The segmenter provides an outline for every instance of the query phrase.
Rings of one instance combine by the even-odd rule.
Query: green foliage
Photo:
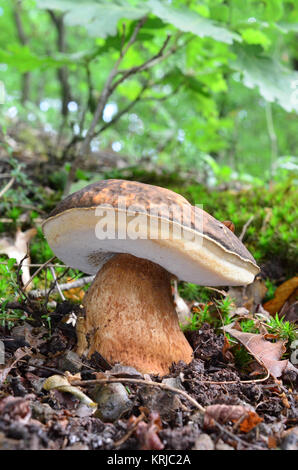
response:
[[[294,111],[298,112],[298,102],[295,90],[295,83],[298,83],[298,72],[291,72],[282,65],[275,59],[261,55],[259,49],[234,46],[234,51],[237,58],[235,62],[235,67],[243,76],[243,83],[249,88],[258,87],[261,95],[269,102],[277,101],[287,112]]]
[[[284,320],[284,317],[280,318],[276,313],[275,317],[271,317],[265,324],[266,328],[267,328],[269,333],[277,336],[277,338],[285,341],[289,344],[286,345],[290,347],[290,343],[298,338],[298,330],[296,325]],[[241,330],[244,332],[257,334],[261,332],[260,331],[257,322],[253,319],[249,319],[245,320],[241,320],[240,323]]]
[[[186,332],[187,331],[193,331],[197,330],[205,323],[210,323],[211,325],[212,318],[210,315],[209,309],[209,305],[206,304],[203,308],[199,307],[197,307],[192,311],[189,324],[185,326],[182,326],[182,330]]]
[[[15,158],[10,158],[9,163],[11,168],[10,177],[15,179],[15,183],[13,187],[5,192],[0,201],[0,213],[5,213],[7,217],[11,218],[15,224],[22,212],[22,207],[28,205],[29,207],[32,205],[32,201],[41,202],[40,194],[39,194],[35,185],[26,173],[24,164],[20,163]]]
[[[253,359],[252,357],[244,346],[238,344],[234,346],[233,347],[232,349],[233,353],[236,367],[240,369],[244,372],[246,372],[248,368],[248,366],[252,363]]]
[[[287,321],[284,320],[284,317],[280,318],[279,317],[277,313],[275,316],[271,318],[268,324],[271,333],[278,335],[279,339],[285,340],[289,343],[290,343],[295,340],[298,339],[298,330],[296,325]]]
[[[182,328],[185,331],[191,330],[191,331],[199,329],[203,323],[208,323],[214,327],[220,333],[222,326],[231,323],[233,320],[230,315],[233,301],[229,296],[219,299],[209,300],[204,306],[203,301],[204,293],[206,296],[207,288],[205,291],[201,288],[203,292],[203,297],[197,296],[195,297],[201,303],[197,306],[193,307],[190,318],[190,323]],[[186,294],[191,295],[195,290],[195,284],[183,283],[185,284],[184,289],[180,290],[182,297]],[[190,300],[188,297],[183,297],[185,298]]]
[[[88,1],[86,6],[86,0],[77,0],[73,2],[62,0],[37,0],[37,4],[40,8],[47,9],[57,9],[66,12],[65,20],[67,25],[72,26],[85,26],[90,36],[99,37],[115,36],[117,33],[117,28],[118,22],[122,19],[136,20],[150,13],[154,14],[164,22],[172,25],[179,30],[186,32],[191,32],[200,37],[210,37],[216,40],[231,44],[235,39],[240,40],[239,36],[225,28],[216,25],[214,21],[200,16],[195,12],[184,7],[178,9],[166,4],[159,0],[151,0],[132,5],[127,1],[123,0],[119,0],[112,2],[110,0]]]
[[[45,239],[43,235],[42,230],[39,226],[37,229],[37,235],[36,235],[31,243],[30,248],[30,253],[32,260],[32,262],[39,264],[45,263],[45,262],[53,256],[53,253]]]
[[[118,22],[123,18],[133,20],[139,19],[148,13],[148,9],[143,6],[133,6],[124,0],[111,1],[107,0],[92,1],[78,0],[73,1],[61,0],[37,0],[37,4],[40,8],[47,9],[57,9],[66,13],[65,17],[65,21],[68,26],[85,26],[90,36],[106,38],[108,36],[113,36],[117,34],[117,28]]]
[[[273,282],[269,279],[267,279],[266,278],[265,283],[267,289],[266,296],[264,300],[264,303],[270,300],[274,297],[274,292],[275,294],[276,287]]]
[[[210,37],[216,40],[230,44],[235,40],[240,40],[240,37],[236,34],[218,25],[213,21],[208,18],[205,18],[198,14],[194,11],[186,8],[181,8],[177,9],[158,0],[149,0],[148,5],[151,12],[167,23],[171,24],[181,31],[190,32],[200,37]]]
[[[8,260],[4,258],[0,258],[1,263],[6,263],[4,264],[0,264],[0,298],[4,298],[8,295],[13,294],[14,290],[16,286],[16,281],[15,276],[13,272],[13,268],[16,261],[16,260],[12,258]]]
[[[0,257],[0,325],[4,327],[10,328],[15,325],[16,322],[21,321],[29,317],[20,310],[14,309],[7,309],[7,305],[11,302],[15,301],[15,295],[18,290],[17,279],[16,273],[14,267],[16,260],[12,258],[7,260],[7,259]],[[22,294],[20,298],[22,301]]]
[[[206,302],[210,300],[210,292],[209,290],[205,288],[192,283],[182,282],[180,283],[179,284],[178,289],[180,296],[189,301],[193,301]]]
[[[225,325],[229,324],[231,322],[230,315],[232,309],[233,299],[232,299],[228,296],[227,296],[220,299],[215,299],[215,304],[219,311],[220,311],[221,321],[222,324]]]
[[[290,159],[295,164],[298,141],[295,119],[297,115],[297,71],[295,67],[296,53],[297,10],[295,0],[263,2],[233,0],[228,4],[215,0],[194,1],[128,0],[38,0],[36,5],[32,0],[23,0],[20,13],[27,44],[21,44],[14,17],[15,2],[0,1],[0,79],[5,85],[8,99],[1,105],[0,126],[11,125],[10,113],[15,113],[32,127],[49,126],[58,133],[63,125],[63,136],[68,142],[72,139],[74,131],[82,136],[90,125],[99,96],[113,67],[132,38],[139,19],[147,15],[147,19],[121,63],[121,69],[115,77],[115,82],[127,71],[156,58],[148,69],[132,74],[115,89],[109,102],[115,103],[119,112],[131,104],[145,83],[149,84],[141,99],[112,126],[107,126],[95,143],[105,149],[115,142],[121,145],[121,152],[130,156],[131,164],[136,164],[140,157],[150,158],[156,167],[162,164],[183,170],[191,168],[204,173],[209,164],[213,168],[216,182],[222,183],[234,178],[256,182],[256,178],[268,180],[274,170],[277,178],[288,171],[279,165],[287,165],[283,159]],[[62,66],[67,72],[71,98],[78,106],[77,111],[71,111],[64,123],[60,111],[63,86],[57,78],[57,69],[61,71]],[[57,31],[47,10],[54,12],[58,18],[64,15],[66,49],[62,52],[56,48]],[[264,100],[272,102],[273,121],[278,142],[277,155],[272,155],[272,144],[265,113]],[[20,102],[20,91],[25,72],[30,72],[29,97],[24,106]],[[66,185],[61,179],[52,184],[61,190]],[[165,60],[158,56],[165,45]],[[98,128],[108,123],[101,119]],[[86,119],[82,127],[82,115]]]

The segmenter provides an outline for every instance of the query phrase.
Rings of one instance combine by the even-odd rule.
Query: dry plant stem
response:
[[[11,187],[14,183],[15,181],[15,177],[11,178],[10,180],[4,187],[0,192],[0,197],[2,197]]]
[[[218,293],[224,297],[227,297],[228,295],[229,294],[225,291],[217,289],[212,287],[206,286],[204,286],[204,288]]]
[[[204,384],[220,385],[239,384],[250,384],[263,382],[267,380],[270,376],[270,374],[268,370],[266,376],[260,379],[255,379],[243,381],[239,380],[240,381],[234,380],[236,381],[218,381],[220,382],[214,381],[206,381],[196,380],[197,383]]]
[[[167,374],[172,363],[182,361],[189,364],[192,359],[192,350],[180,328],[171,290],[171,281],[172,275],[160,266],[150,261],[125,254],[119,254],[110,259],[99,272],[83,300],[86,312],[86,318],[80,317],[77,328],[78,336],[78,355],[88,354],[89,358],[97,350],[111,365],[119,362],[125,365],[132,366],[144,373],[152,373],[160,375]]]
[[[52,282],[49,289],[45,292],[45,300],[43,304],[45,311],[47,311],[47,307],[49,300],[49,296],[51,293],[55,288],[60,280],[61,279],[65,276],[69,269],[70,268],[66,268],[63,273]]]
[[[66,265],[58,264],[47,264],[46,267],[52,267],[56,268],[58,267],[67,268],[67,266]],[[43,268],[44,267],[44,263],[42,264],[36,264],[28,263],[27,266],[30,267],[39,267]],[[10,264],[6,261],[2,261],[4,262],[0,262],[0,265],[6,265]],[[19,263],[16,262],[12,265],[14,266],[18,266]],[[1,222],[1,218],[0,220]]]
[[[242,231],[239,237],[240,240],[242,241],[245,235],[247,229],[249,225],[250,225],[254,218],[254,216],[251,216],[247,221],[243,227]]]
[[[24,289],[25,290],[27,286],[31,283],[33,279],[36,275],[56,258],[56,256],[54,256],[51,258],[38,268],[33,274],[30,278],[28,282],[25,284]]]
[[[57,279],[57,277],[55,271],[53,267],[50,267],[50,270],[52,274],[53,278],[55,282],[56,287],[63,302],[64,300],[65,302],[65,298],[61,289],[61,287],[58,282]]]

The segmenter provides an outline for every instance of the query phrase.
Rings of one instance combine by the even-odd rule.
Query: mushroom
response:
[[[119,363],[134,367],[141,372],[162,375],[167,374],[172,363],[180,361],[190,363],[192,359],[192,349],[180,328],[171,291],[171,279],[177,279],[209,286],[233,286],[250,284],[259,270],[254,259],[241,242],[226,226],[201,209],[193,206],[182,196],[167,189],[136,182],[111,179],[94,183],[70,195],[60,202],[43,224],[44,234],[53,252],[68,266],[96,276],[84,299],[85,317],[79,318],[77,324],[78,354],[91,356],[96,351],[112,364]]]

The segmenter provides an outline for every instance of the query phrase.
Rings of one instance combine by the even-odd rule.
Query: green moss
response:
[[[259,263],[274,258],[281,260],[289,275],[294,274],[298,269],[297,231],[297,210],[298,204],[297,191],[293,181],[289,180],[281,184],[276,184],[271,187],[258,187],[247,189],[237,192],[229,190],[223,191],[211,191],[201,185],[192,185],[185,188],[175,188],[181,193],[193,204],[201,204],[205,210],[219,220],[232,220],[236,228],[236,235],[239,236],[246,222],[253,216],[253,219],[246,231],[243,241]]]

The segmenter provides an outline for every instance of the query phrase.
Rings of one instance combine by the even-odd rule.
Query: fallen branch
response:
[[[87,284],[92,282],[94,280],[95,276],[86,276],[77,280],[73,281],[67,283],[59,284],[61,291],[67,291],[75,288],[82,287]],[[49,289],[45,291],[39,289],[33,290],[29,292],[28,293],[31,298],[37,298],[42,297],[46,295],[50,292],[54,292],[58,291],[57,286],[53,288],[55,289]]]

